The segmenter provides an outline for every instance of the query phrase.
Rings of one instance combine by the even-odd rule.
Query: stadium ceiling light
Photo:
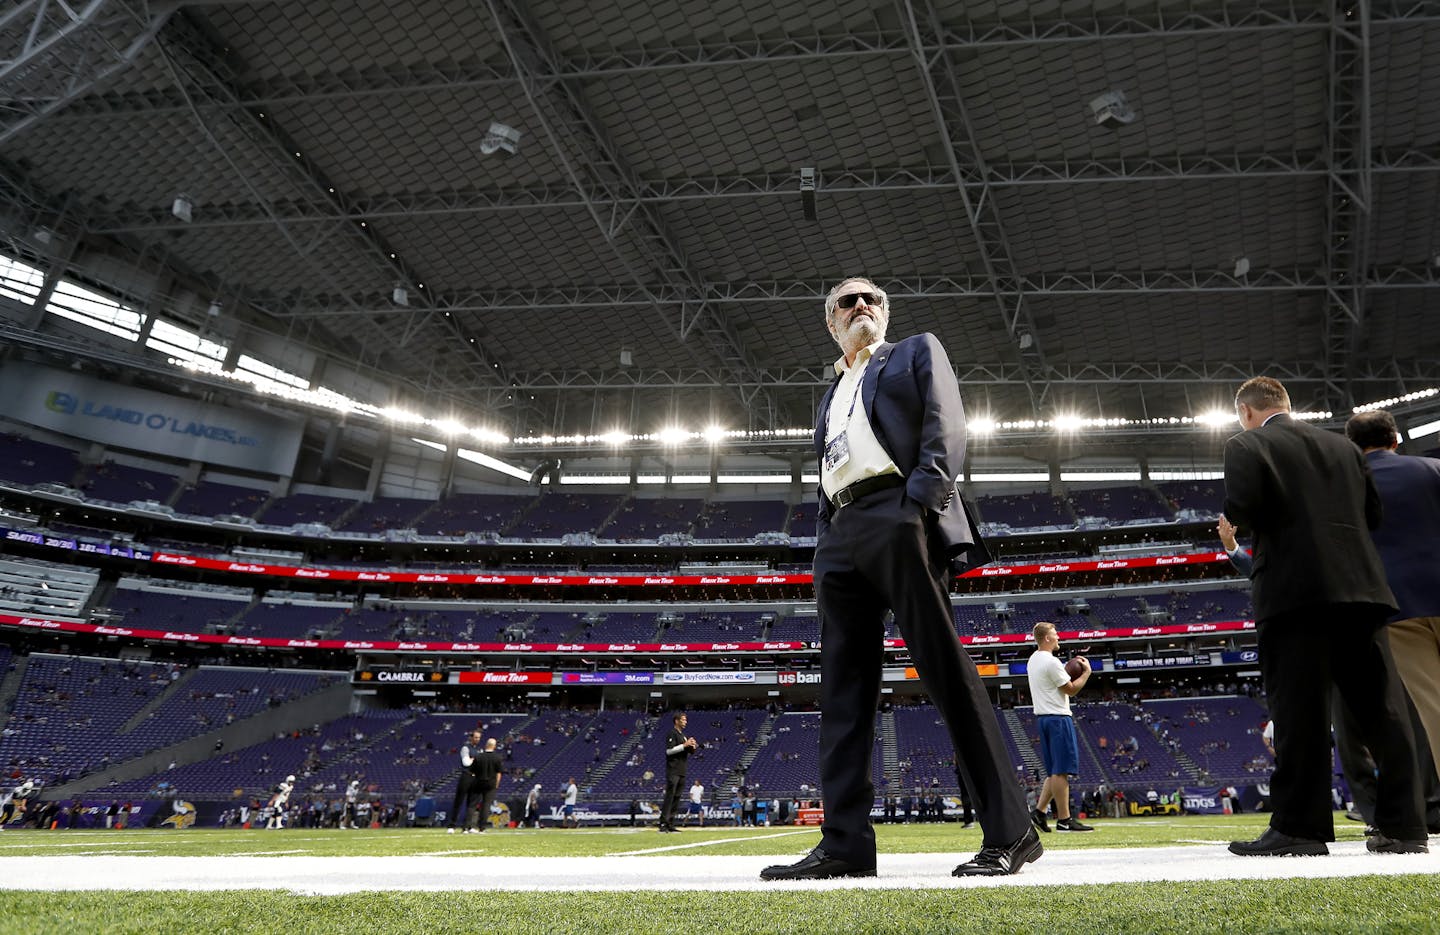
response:
[[[1079,416],[1071,414],[1057,415],[1052,422],[1053,427],[1058,431],[1062,432],[1071,433],[1077,431],[1085,425],[1086,420]]]
[[[977,435],[992,435],[997,431],[998,425],[993,418],[986,416],[981,416],[968,421],[967,428],[970,434]]]
[[[1355,406],[1351,412],[1358,413],[1382,409],[1388,409],[1398,405],[1434,396],[1440,393],[1440,389],[1434,388],[1429,388],[1402,395]]]
[[[730,434],[723,428],[717,425],[711,425],[704,430],[701,434],[706,441],[712,444],[716,444],[725,439]]]
[[[1221,409],[1213,409],[1203,412],[1194,418],[1195,423],[1214,428],[1229,426],[1236,422],[1236,415],[1232,412]]]
[[[678,445],[688,440],[692,437],[692,433],[680,427],[668,427],[661,430],[657,433],[656,438],[663,444],[670,446]]]
[[[439,420],[427,420],[427,423],[433,428],[447,436],[454,436],[467,433],[468,428],[456,420],[450,419],[441,419]]]

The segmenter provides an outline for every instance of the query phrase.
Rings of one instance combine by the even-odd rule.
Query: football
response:
[[[1076,657],[1065,663],[1065,673],[1073,680],[1079,677],[1085,670],[1085,666],[1080,660],[1081,657]]]

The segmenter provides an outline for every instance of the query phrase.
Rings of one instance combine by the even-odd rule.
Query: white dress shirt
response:
[[[875,351],[884,341],[877,341],[858,351],[853,364],[847,364],[844,354],[832,365],[841,378],[832,396],[826,418],[825,442],[826,446],[843,432],[847,436],[849,459],[834,470],[828,470],[822,453],[821,468],[821,485],[828,499],[841,490],[862,479],[885,474],[900,474],[899,469],[880,444],[871,426],[861,397],[864,374]]]

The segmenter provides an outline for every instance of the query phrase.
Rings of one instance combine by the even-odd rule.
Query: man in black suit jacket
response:
[[[819,406],[815,439],[821,477],[814,576],[821,627],[821,697],[820,770],[824,815],[821,844],[797,864],[765,868],[763,879],[800,879],[875,875],[877,841],[869,817],[875,798],[871,764],[883,655],[883,617],[891,609],[928,694],[943,716],[968,787],[974,792],[984,836],[980,853],[954,870],[956,876],[1013,874],[1043,851],[1014,778],[991,704],[974,665],[957,638],[948,589],[955,570],[988,562],[989,556],[957,490],[966,444],[965,414],[954,372],[939,341],[929,333],[886,344],[889,309],[886,294],[868,279],[850,278],[839,283],[826,297],[826,325],[844,354],[834,364],[837,379]]]
[[[1254,549],[1251,582],[1263,682],[1276,724],[1276,768],[1271,781],[1273,812],[1269,828],[1257,841],[1231,843],[1230,851],[1243,855],[1325,854],[1334,835],[1329,786],[1331,741],[1328,697],[1332,681],[1356,721],[1367,729],[1362,739],[1379,765],[1374,821],[1379,832],[1366,841],[1372,851],[1410,853],[1426,850],[1412,738],[1383,630],[1384,620],[1396,609],[1381,563],[1367,530],[1381,524],[1381,501],[1359,450],[1342,437],[1291,418],[1289,396],[1279,381],[1260,376],[1244,383],[1236,395],[1236,411],[1245,430],[1225,445],[1226,518],[1251,530]]]
[[[1417,755],[1427,808],[1427,824],[1433,832],[1440,831],[1440,786],[1435,765],[1440,762],[1440,459],[1398,455],[1399,431],[1392,415],[1382,409],[1354,415],[1346,424],[1346,434],[1362,451],[1384,506],[1385,520],[1371,533],[1399,607],[1386,629],[1397,670],[1413,704],[1412,711],[1419,723],[1416,727]]]

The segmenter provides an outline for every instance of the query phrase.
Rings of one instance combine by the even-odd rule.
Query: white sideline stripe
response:
[[[0,890],[74,891],[95,890],[150,891],[252,889],[287,891],[307,896],[380,891],[689,891],[986,888],[1009,886],[1062,886],[1177,881],[1248,880],[1440,873],[1440,853],[1413,855],[1370,855],[1361,841],[1332,844],[1329,857],[1242,858],[1230,855],[1220,846],[1053,850],[1015,876],[956,879],[949,872],[964,854],[880,855],[878,878],[765,883],[758,879],[759,869],[778,860],[775,856],[533,857],[498,856],[463,859],[422,856],[386,857],[226,857],[44,856],[0,857]]]
[[[269,856],[301,854],[309,853],[309,851],[304,849],[295,849],[291,850],[262,851],[250,852],[239,852],[228,855],[234,857],[246,857]]]
[[[788,831],[771,834],[741,838],[734,837],[714,839],[683,844],[632,851],[609,853],[605,857],[616,857],[639,856],[719,845],[727,845],[739,842],[746,842],[764,840],[802,834],[817,834],[820,829],[816,827],[795,831]]]
[[[90,848],[113,847],[117,848],[154,845],[154,841],[128,841],[113,840],[106,844],[94,841],[70,843],[56,843],[8,844],[0,845],[0,849],[25,849],[48,850],[52,848]]]

